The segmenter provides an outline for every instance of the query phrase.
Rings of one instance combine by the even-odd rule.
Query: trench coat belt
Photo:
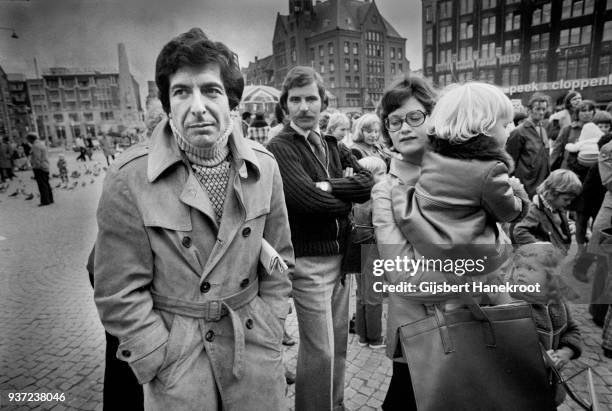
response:
[[[242,377],[243,365],[243,359],[245,348],[245,340],[244,329],[239,316],[235,311],[247,304],[255,298],[258,293],[259,288],[258,279],[256,278],[246,288],[236,293],[222,299],[209,301],[202,303],[182,300],[175,298],[163,296],[151,291],[154,308],[163,311],[192,318],[215,322],[221,320],[224,316],[229,315],[230,317],[234,334],[234,361],[232,369],[233,375],[239,379]]]

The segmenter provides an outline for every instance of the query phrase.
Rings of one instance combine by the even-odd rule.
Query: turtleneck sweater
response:
[[[180,149],[184,152],[197,179],[208,195],[212,205],[215,211],[217,224],[220,224],[223,212],[223,208],[231,169],[232,157],[228,143],[228,138],[232,131],[232,122],[228,120],[228,126],[222,133],[220,137],[214,144],[209,147],[198,147],[190,143],[176,128],[171,119],[170,123],[173,134]]]

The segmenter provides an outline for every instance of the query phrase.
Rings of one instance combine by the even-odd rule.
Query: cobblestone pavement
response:
[[[39,208],[37,197],[27,202],[23,194],[9,198],[19,184],[13,182],[8,190],[0,196],[0,409],[58,409],[101,410],[104,351],[104,336],[92,298],[92,292],[84,266],[96,233],[95,213],[103,176],[84,174],[74,190],[65,190],[54,187],[60,180],[52,179],[55,204]],[[345,394],[346,407],[351,410],[380,409],[391,377],[391,363],[384,355],[384,351],[358,346],[356,336],[350,334]],[[596,388],[605,409],[612,409],[612,360],[605,359],[601,353],[601,330],[593,325],[584,306],[574,306],[573,311],[582,327],[585,349],[582,357],[570,365],[566,371],[567,375],[588,365],[594,369]],[[12,405],[7,402],[8,391],[14,392],[65,393],[66,401]],[[285,359],[289,369],[295,370],[298,345],[285,349]],[[22,172],[17,175],[23,181],[26,192],[36,192],[34,181],[30,179],[31,172]],[[288,333],[298,340],[297,321],[294,313],[287,318]],[[77,169],[84,173],[83,163],[75,163],[76,153],[66,152],[70,171]],[[584,375],[571,382],[583,397],[587,398]],[[294,386],[290,386],[287,393],[287,408],[291,410],[294,396]],[[51,153],[52,174],[57,172],[55,166],[58,150]],[[104,164],[103,155],[97,151],[93,160]],[[578,410],[574,405],[562,405],[563,410]],[[354,297],[350,304],[354,311]],[[87,162],[90,169],[94,162]]]

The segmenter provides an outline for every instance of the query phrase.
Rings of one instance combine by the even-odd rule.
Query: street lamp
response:
[[[12,31],[12,33],[11,37],[15,39],[17,39],[19,38],[14,28],[4,27],[0,27],[0,30],[7,30]]]

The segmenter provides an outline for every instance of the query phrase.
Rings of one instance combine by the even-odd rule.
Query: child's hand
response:
[[[550,356],[554,363],[554,366],[559,370],[563,368],[570,360],[573,357],[574,353],[572,349],[568,347],[564,347],[557,350],[553,350],[551,354],[549,350]]]

